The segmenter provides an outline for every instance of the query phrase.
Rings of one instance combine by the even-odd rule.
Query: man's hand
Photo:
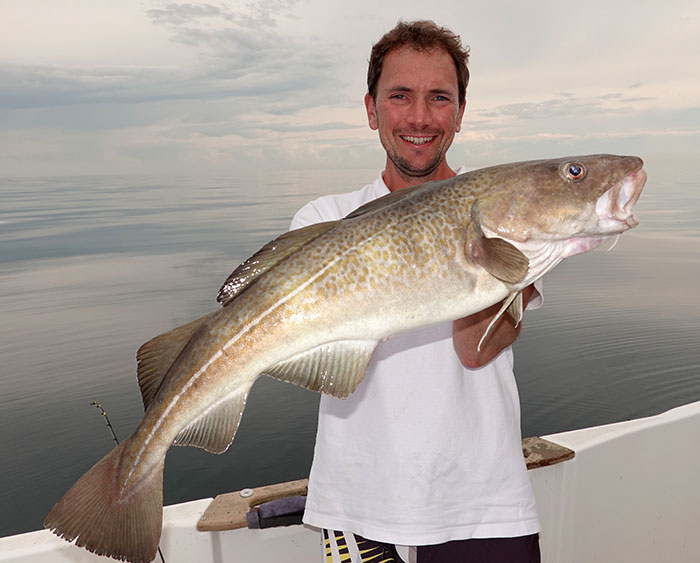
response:
[[[461,362],[465,367],[473,369],[481,367],[493,360],[501,351],[515,342],[520,333],[522,322],[516,327],[515,322],[509,314],[504,313],[492,328],[482,345],[481,350],[477,351],[478,344],[490,323],[501,307],[501,303],[497,303],[489,308],[464,318],[458,319],[453,322],[453,344]],[[534,286],[530,285],[524,289],[522,293],[524,310],[535,291]]]

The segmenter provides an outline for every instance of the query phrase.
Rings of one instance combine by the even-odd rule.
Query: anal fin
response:
[[[352,393],[363,378],[372,355],[377,344],[375,340],[349,340],[345,341],[330,342],[301,353],[268,369],[264,373],[272,377],[315,391],[329,394],[338,398],[345,398]]]
[[[211,453],[222,453],[226,451],[233,440],[241,419],[252,384],[241,386],[237,392],[209,409],[182,430],[177,436],[172,445],[200,447]]]

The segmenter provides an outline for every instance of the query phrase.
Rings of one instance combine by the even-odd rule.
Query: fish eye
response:
[[[568,162],[563,164],[560,168],[560,173],[565,180],[570,181],[579,181],[583,179],[586,174],[586,170],[584,166],[580,163],[576,162]]]

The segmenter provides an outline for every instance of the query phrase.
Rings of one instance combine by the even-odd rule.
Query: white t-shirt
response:
[[[534,500],[521,448],[519,397],[513,373],[513,355],[510,346],[485,367],[475,370],[463,367],[453,347],[451,321],[391,337],[378,345],[366,374],[355,393],[343,400],[325,394],[321,397],[317,436],[304,518],[304,522],[317,527],[352,532],[377,541],[405,545],[431,545],[459,539],[493,537],[515,537],[537,533],[540,529]],[[304,206],[293,218],[292,229],[314,223],[342,218],[361,205],[389,193],[381,176],[373,183],[349,194],[324,196]],[[541,305],[541,289],[528,305],[530,309]]]

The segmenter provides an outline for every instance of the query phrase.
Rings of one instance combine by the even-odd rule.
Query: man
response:
[[[394,336],[378,346],[362,383],[349,399],[321,398],[318,431],[304,522],[323,529],[328,561],[402,561],[395,545],[419,546],[410,555],[419,562],[533,563],[539,561],[538,519],[521,449],[519,400],[513,374],[512,345],[521,330],[504,314],[478,352],[477,345],[499,305],[469,317]],[[370,128],[377,131],[387,155],[385,170],[375,182],[356,192],[320,198],[302,208],[293,219],[292,228],[343,217],[359,206],[395,190],[456,175],[446,161],[446,153],[460,127],[465,105],[468,52],[453,33],[430,22],[400,23],[372,47],[365,104]],[[542,299],[531,286],[524,291],[524,305],[535,295],[531,306]]]

